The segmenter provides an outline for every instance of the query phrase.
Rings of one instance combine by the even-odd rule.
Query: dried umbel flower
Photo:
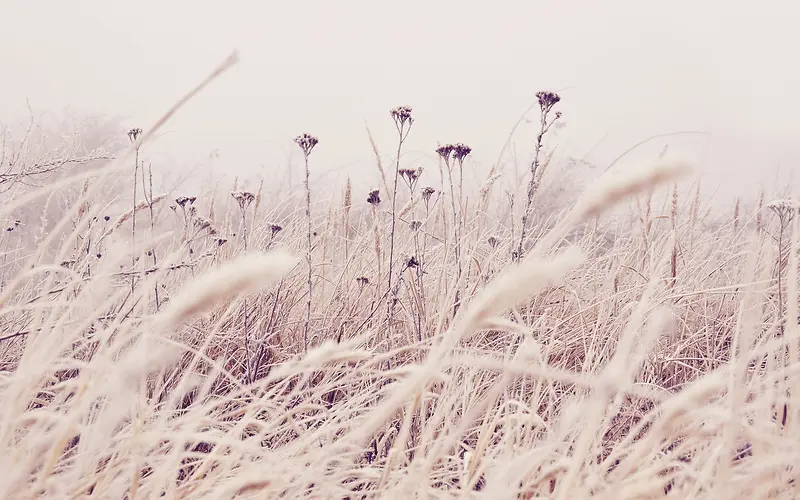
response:
[[[127,134],[128,137],[131,142],[135,142],[140,137],[142,133],[142,129],[140,128],[131,128]]]
[[[307,133],[304,133],[294,138],[294,142],[298,144],[306,157],[308,157],[313,149],[319,142],[317,138]]]
[[[190,197],[182,196],[179,197],[175,199],[176,204],[182,207],[185,207],[188,203],[190,206],[193,202],[193,201]]]
[[[788,224],[793,218],[800,207],[800,204],[792,200],[776,200],[769,203],[765,206],[777,214],[782,225]]]
[[[408,169],[404,168],[399,170],[399,174],[410,182],[417,180],[421,172],[416,169]]]
[[[237,201],[241,210],[246,210],[249,206],[255,199],[255,195],[253,193],[245,191],[236,191],[231,193],[232,197]]]
[[[433,194],[435,194],[436,190],[434,188],[430,187],[425,187],[422,192],[422,196],[425,202],[428,203]]]
[[[204,217],[198,217],[194,219],[193,223],[196,229],[200,230],[208,228],[212,226],[212,221]]]
[[[276,224],[272,224],[269,226],[271,231],[272,237],[276,236],[283,228],[279,225]]]
[[[402,128],[406,126],[406,123],[409,127],[413,124],[412,109],[410,106],[399,106],[399,107],[392,109],[390,113],[398,128]]]
[[[416,232],[417,231],[421,228],[422,224],[422,222],[417,220],[412,220],[409,225],[411,230]]]
[[[455,148],[455,146],[451,144],[447,144],[437,147],[435,150],[445,162],[449,164],[450,159],[453,152]]]
[[[377,189],[370,191],[368,196],[367,198],[367,202],[372,205],[375,206],[379,205],[381,202],[380,194],[378,189]]]
[[[472,150],[469,146],[461,143],[457,143],[453,148],[453,154],[454,158],[460,162],[463,162],[464,158],[470,154]]]
[[[493,249],[497,247],[499,243],[499,239],[493,236],[492,236],[487,239],[487,242]]]
[[[408,260],[407,263],[407,267],[410,268],[415,268],[419,267],[419,262],[416,258],[415,256],[411,256]]]
[[[369,279],[366,277],[362,277],[364,276],[356,278],[357,283],[363,288],[365,286],[369,284]]]
[[[218,238],[216,241],[218,247],[220,247],[225,244],[228,240],[225,238]]]
[[[543,113],[547,114],[552,108],[556,104],[560,101],[560,97],[556,93],[549,91],[539,91],[536,95],[541,109]]]
[[[422,168],[420,167],[415,169],[406,169],[408,168],[400,169],[398,172],[412,191],[414,188],[422,172]]]

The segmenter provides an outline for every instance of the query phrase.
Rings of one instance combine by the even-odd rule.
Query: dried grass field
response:
[[[800,232],[797,204],[763,195],[754,208],[737,203],[715,224],[704,223],[703,199],[678,188],[692,182],[691,166],[662,161],[636,169],[609,169],[566,209],[544,215],[541,185],[557,166],[548,143],[550,127],[560,119],[558,94],[539,92],[537,113],[541,120],[525,182],[513,198],[495,188],[501,173],[492,170],[476,191],[463,186],[464,165],[471,160],[467,144],[430,145],[438,160],[422,169],[400,160],[406,138],[414,132],[413,109],[401,105],[386,115],[397,129],[396,144],[375,144],[375,191],[361,192],[344,182],[334,201],[322,209],[308,181],[325,138],[302,133],[295,140],[306,184],[297,208],[235,185],[216,193],[160,194],[138,151],[160,125],[129,131],[130,148],[109,163],[18,191],[4,207],[0,348],[0,463],[0,498],[219,499],[246,498],[600,498],[796,498],[800,453],[800,394],[792,390],[800,377],[798,270]],[[12,213],[70,188],[77,194],[47,231],[39,213],[17,224]],[[129,209],[111,211],[103,193],[123,176]],[[37,235],[29,251],[18,240],[21,231]],[[226,63],[186,99],[228,67]]]

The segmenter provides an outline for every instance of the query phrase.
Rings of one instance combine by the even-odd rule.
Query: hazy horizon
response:
[[[364,125],[369,126],[384,155],[390,156],[395,146],[395,130],[387,111],[400,104],[412,105],[416,119],[404,162],[431,155],[437,142],[464,142],[473,147],[473,164],[484,171],[496,161],[512,127],[540,89],[559,92],[565,126],[545,144],[561,158],[583,158],[601,168],[636,143],[653,135],[692,131],[700,134],[675,135],[651,143],[627,161],[650,161],[662,148],[698,163],[709,185],[752,197],[757,183],[772,184],[777,170],[787,180],[800,156],[797,143],[800,71],[790,62],[800,39],[792,30],[798,17],[789,2],[762,2],[756,10],[742,2],[671,2],[666,8],[634,2],[507,2],[466,7],[454,2],[423,3],[414,0],[388,10],[366,2],[311,2],[271,9],[259,2],[228,4],[141,1],[123,4],[86,0],[74,4],[9,1],[3,5],[0,64],[7,76],[0,85],[0,111],[4,124],[26,119],[28,101],[36,113],[72,111],[125,116],[127,126],[147,127],[233,49],[240,50],[241,62],[173,119],[147,153],[158,167],[205,176],[224,173],[252,178],[285,169],[288,154],[298,155],[292,137],[306,131],[321,138],[314,156],[315,174],[343,184],[345,174],[377,185],[378,178]],[[505,163],[515,157],[523,169],[535,132],[533,124],[518,128]]]

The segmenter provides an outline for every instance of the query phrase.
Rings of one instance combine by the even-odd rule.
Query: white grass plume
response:
[[[172,299],[168,308],[161,316],[162,324],[168,328],[188,320],[197,315],[212,308],[218,303],[242,294],[250,293],[277,282],[299,263],[299,259],[282,249],[269,252],[248,254],[228,262],[217,268],[189,282],[177,296]]]
[[[649,169],[631,171],[626,173],[605,175],[599,181],[588,188],[573,209],[572,215],[578,220],[583,220],[600,215],[621,200],[666,183],[671,182],[691,172],[689,165],[685,163],[660,163]]]

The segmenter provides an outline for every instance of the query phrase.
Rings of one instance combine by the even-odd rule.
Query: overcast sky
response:
[[[128,126],[146,127],[235,48],[240,50],[241,63],[204,93],[170,123],[151,151],[164,168],[226,171],[247,177],[283,170],[287,154],[297,151],[291,137],[306,131],[321,138],[312,161],[332,184],[349,174],[368,183],[377,179],[364,125],[368,123],[385,155],[394,150],[394,128],[387,110],[401,104],[412,105],[417,120],[409,140],[407,162],[422,161],[438,142],[465,142],[474,148],[474,164],[488,166],[495,162],[512,127],[540,89],[559,91],[566,127],[550,140],[560,155],[584,158],[602,167],[638,141],[653,135],[683,131],[703,132],[670,137],[669,149],[700,163],[710,183],[724,183],[746,193],[761,179],[771,184],[776,166],[787,175],[800,162],[800,83],[798,7],[791,1],[740,2],[735,0],[647,2],[642,0],[473,2],[407,0],[400,2],[338,0],[301,2],[145,0],[125,2],[102,0],[48,1],[0,0],[0,112],[5,123],[25,116],[26,98],[37,112],[63,109],[124,115]],[[535,130],[527,123],[513,137],[524,165]],[[629,160],[649,159],[667,143],[662,140]]]

